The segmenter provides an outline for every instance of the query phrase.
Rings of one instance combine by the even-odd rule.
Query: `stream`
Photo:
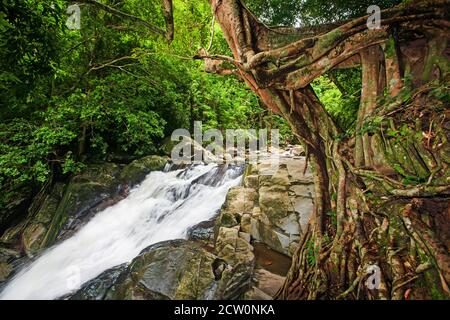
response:
[[[213,218],[218,212],[225,199],[229,188],[239,185],[243,171],[241,167],[231,166],[227,167],[211,164],[209,165],[193,165],[184,169],[172,170],[168,164],[164,171],[151,172],[140,185],[131,190],[128,196],[116,204],[98,213],[76,233],[71,237],[47,249],[33,261],[23,267],[6,285],[0,295],[0,299],[57,299],[77,290],[81,285],[94,278],[106,270],[118,265],[129,262],[148,246],[166,240],[186,238],[189,229],[199,223]]]

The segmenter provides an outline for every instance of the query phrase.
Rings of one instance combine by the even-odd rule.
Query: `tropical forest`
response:
[[[248,315],[268,311],[280,300],[449,300],[450,294],[450,0],[0,0],[0,300],[241,300],[254,307],[238,311]],[[173,314],[205,316],[215,310],[178,305]],[[268,305],[251,305],[253,300],[264,300]]]

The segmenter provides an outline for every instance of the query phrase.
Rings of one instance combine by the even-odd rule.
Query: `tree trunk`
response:
[[[449,1],[426,1],[414,6],[403,6],[383,11],[382,27],[377,30],[366,30],[366,17],[358,18],[326,33],[304,38],[299,30],[276,32],[264,26],[237,0],[210,0],[234,57],[207,57],[211,59],[222,59],[234,64],[240,76],[271,110],[280,114],[289,122],[293,132],[304,145],[313,165],[315,180],[314,214],[293,258],[290,271],[278,297],[286,299],[396,299],[448,297],[450,277],[449,244],[449,147],[447,142],[449,138],[448,108],[433,90],[447,90],[448,72],[448,34]],[[355,136],[346,138],[325,110],[309,84],[314,78],[351,61],[360,61],[362,68],[362,95]],[[403,73],[411,78],[407,87],[402,79]]]

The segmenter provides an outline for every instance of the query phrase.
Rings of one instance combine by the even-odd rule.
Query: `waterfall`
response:
[[[135,257],[145,248],[157,242],[174,239],[186,238],[188,229],[203,221],[209,220],[215,216],[224,201],[229,188],[237,185],[241,182],[242,167],[221,167],[210,163],[210,165],[193,165],[185,169],[150,173],[140,185],[130,191],[129,196],[116,204],[100,212],[71,237],[46,250],[34,261],[23,267],[9,282],[0,294],[0,299],[56,299],[75,291],[84,283],[94,278],[109,268],[131,261]]]

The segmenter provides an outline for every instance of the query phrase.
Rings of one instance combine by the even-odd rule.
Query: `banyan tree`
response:
[[[450,0],[410,1],[381,11],[379,25],[370,28],[370,15],[349,20],[310,27],[268,27],[250,11],[242,0],[209,0],[214,15],[232,52],[232,56],[209,55],[207,50],[201,50],[198,58],[204,59],[207,71],[239,77],[257,94],[265,106],[286,119],[295,135],[304,146],[308,160],[314,171],[315,183],[314,212],[294,256],[285,284],[278,293],[279,299],[379,299],[440,298],[450,296],[450,205],[450,173],[449,72]],[[362,90],[355,131],[351,135],[342,130],[327,112],[311,86],[313,80],[333,70],[360,67]],[[163,0],[167,30],[152,30],[170,39],[173,35],[172,5],[170,0]],[[368,284],[377,272],[376,288]]]
[[[315,174],[315,205],[311,220],[296,252],[285,284],[278,294],[280,299],[408,299],[412,294],[416,298],[450,295],[449,216],[450,177],[448,167],[450,161],[448,91],[449,53],[449,1],[416,1],[381,11],[380,28],[370,28],[368,15],[349,21],[310,28],[271,28],[260,22],[240,0],[210,0],[212,9],[232,52],[234,57],[210,56],[205,59],[221,60],[235,69],[228,72],[216,67],[219,72],[238,74],[271,110],[283,116],[304,146]],[[326,111],[310,85],[314,79],[334,69],[360,66],[362,71],[362,92],[355,133],[351,136],[345,134]],[[379,282],[376,288],[367,284],[372,270],[379,271]]]

